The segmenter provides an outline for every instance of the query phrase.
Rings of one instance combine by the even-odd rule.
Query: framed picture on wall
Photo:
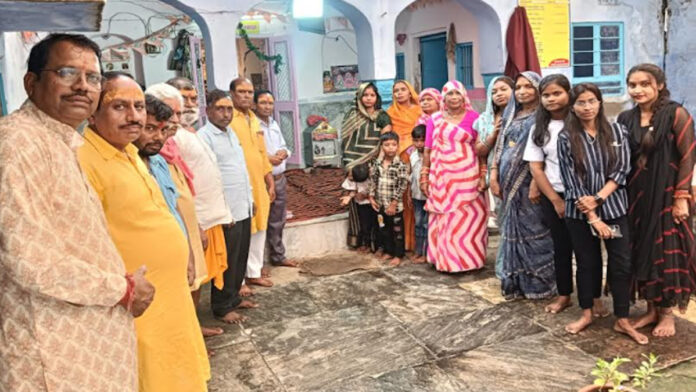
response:
[[[351,65],[331,66],[331,74],[334,90],[335,92],[356,90],[359,86],[360,80],[358,65]]]
[[[322,75],[323,83],[323,92],[326,93],[330,93],[335,92],[334,83],[332,77],[332,75],[330,71],[323,71],[323,77]]]

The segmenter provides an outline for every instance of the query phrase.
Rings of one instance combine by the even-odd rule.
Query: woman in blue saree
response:
[[[543,224],[542,209],[539,203],[541,195],[532,178],[528,163],[522,160],[529,133],[535,122],[535,114],[539,104],[539,95],[538,87],[541,77],[533,72],[527,71],[522,73],[516,78],[514,95],[503,114],[503,126],[496,143],[494,159],[490,172],[490,184],[492,193],[502,199],[501,214],[501,241],[496,266],[496,274],[501,279],[502,293],[506,299],[524,298],[535,299],[551,298],[557,294],[553,254],[553,243],[549,228]]]

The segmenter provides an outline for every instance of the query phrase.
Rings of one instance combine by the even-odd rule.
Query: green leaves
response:
[[[645,359],[631,376],[620,371],[619,367],[626,363],[631,363],[630,359],[622,357],[616,357],[610,362],[600,358],[597,360],[595,368],[591,371],[591,375],[595,377],[593,385],[603,387],[611,387],[611,392],[617,392],[622,390],[621,385],[632,378],[632,385],[637,388],[645,389],[650,381],[661,376],[657,372],[655,368],[658,358],[655,354],[651,353],[649,355],[641,354]]]
[[[658,378],[662,376],[656,372],[655,366],[658,360],[658,356],[653,353],[648,354],[650,355],[641,354],[646,360],[642,361],[640,367],[633,373],[633,377],[632,386],[639,388],[644,389],[648,386],[646,385],[654,379],[652,378]]]
[[[268,62],[273,61],[274,65],[274,73],[277,74],[280,72],[280,68],[283,64],[283,60],[281,55],[277,54],[273,56],[269,56],[259,50],[259,48],[254,45],[240,22],[238,25],[238,32],[244,40],[247,47],[250,50],[261,60]]]

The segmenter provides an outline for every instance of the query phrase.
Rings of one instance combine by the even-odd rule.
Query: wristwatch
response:
[[[605,200],[599,194],[595,194],[594,197],[594,199],[598,206],[601,206]]]

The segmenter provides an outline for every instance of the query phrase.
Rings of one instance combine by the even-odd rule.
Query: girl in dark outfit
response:
[[[672,308],[677,306],[684,312],[690,297],[696,288],[696,269],[694,265],[694,242],[689,211],[689,192],[694,164],[696,160],[693,122],[689,113],[680,105],[670,99],[670,93],[666,86],[664,73],[658,66],[651,64],[640,64],[630,69],[627,79],[628,93],[637,105],[633,108],[620,114],[618,121],[628,129],[632,153],[632,170],[628,184],[629,200],[629,224],[632,235],[632,257],[639,296],[648,301],[648,312],[634,322],[636,328],[657,323],[652,332],[653,336],[662,337],[672,336],[676,333]]]
[[[583,311],[581,317],[564,328],[568,332],[575,335],[590,325],[594,318],[592,308],[597,294],[601,293],[602,275],[602,258],[601,243],[603,240],[608,256],[608,267],[607,280],[613,297],[614,313],[617,319],[613,327],[615,331],[626,334],[640,344],[648,344],[648,338],[634,329],[628,318],[629,314],[632,272],[630,253],[630,239],[627,215],[628,199],[625,187],[630,168],[630,149],[626,129],[618,123],[610,124],[604,114],[601,92],[596,85],[589,83],[580,83],[573,88],[571,94],[571,112],[566,120],[565,127],[558,137],[558,148],[560,169],[565,189],[565,223],[572,242],[577,264],[576,279],[579,304]]]

